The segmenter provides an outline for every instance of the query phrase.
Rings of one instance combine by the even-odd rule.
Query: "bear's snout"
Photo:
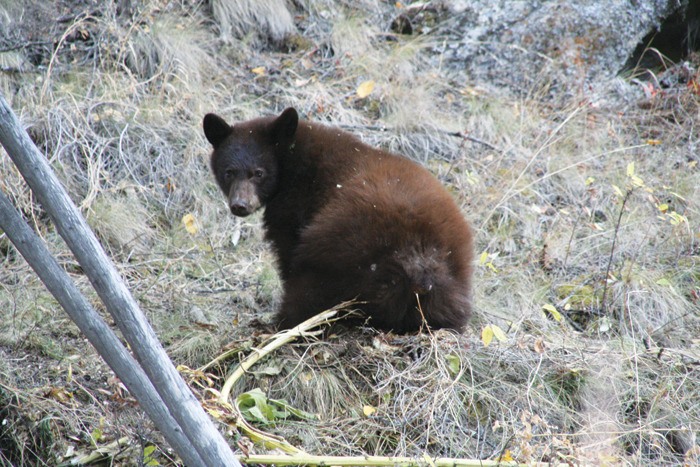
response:
[[[229,208],[232,214],[238,217],[244,217],[253,213],[259,209],[261,205],[256,186],[249,180],[237,181],[231,184],[229,191]]]
[[[247,201],[239,198],[231,201],[229,205],[231,213],[235,216],[240,217],[244,217],[250,215],[252,212],[250,205]]]

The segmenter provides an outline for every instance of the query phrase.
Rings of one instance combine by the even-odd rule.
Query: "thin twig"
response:
[[[461,138],[487,147],[497,152],[506,152],[497,146],[493,145],[493,144],[480,139],[469,135],[462,132],[456,131],[454,132],[444,131],[445,135]]]
[[[608,310],[608,306],[606,297],[608,288],[608,280],[613,260],[614,253],[618,236],[622,218],[624,213],[625,206],[630,196],[634,190],[630,189],[625,194],[615,226],[613,240],[604,277],[604,285],[602,297],[601,299],[603,308],[607,314]]]
[[[493,144],[458,131],[438,130],[440,132],[448,136],[456,137],[479,144],[483,145],[497,152],[505,152],[500,148]],[[397,133],[397,129],[389,127],[376,125],[342,125],[341,123],[340,127],[349,130],[360,130],[382,132],[392,132]]]

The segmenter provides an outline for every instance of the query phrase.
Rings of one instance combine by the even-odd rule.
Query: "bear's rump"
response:
[[[435,200],[426,200],[425,186],[409,186],[405,184],[389,188],[363,178],[359,183],[336,186],[337,191],[302,232],[300,243],[294,254],[292,274],[315,271],[318,278],[320,291],[334,290],[339,301],[355,298],[367,302],[359,307],[372,317],[375,326],[400,331],[417,329],[422,321],[421,312],[432,327],[460,327],[468,315],[468,303],[464,311],[460,310],[468,293],[468,283],[461,284],[460,259],[452,255],[462,253],[451,249],[454,239],[445,238],[444,217],[435,212]],[[446,191],[446,202],[454,205]],[[459,222],[464,223],[458,212]],[[439,318],[446,313],[445,319]]]

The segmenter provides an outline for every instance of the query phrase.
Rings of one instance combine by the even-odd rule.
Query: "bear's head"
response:
[[[230,125],[222,117],[209,113],[203,118],[203,127],[206,138],[212,145],[211,166],[218,184],[228,199],[229,208],[234,215],[242,217],[249,215],[266,204],[276,193],[279,179],[279,161],[293,143],[298,124],[298,114],[294,108],[287,108],[277,117],[265,117]]]

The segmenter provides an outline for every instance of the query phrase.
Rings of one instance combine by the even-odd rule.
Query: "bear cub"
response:
[[[278,116],[259,118],[230,125],[216,114],[207,114],[202,122],[205,136],[212,145],[211,168],[233,215],[244,217],[263,207],[266,236],[276,254],[283,287],[282,304],[277,316],[280,328],[289,328],[344,301],[356,299],[372,327],[401,333],[421,330],[426,323],[431,329],[450,328],[461,331],[471,313],[472,231],[450,194],[425,168],[407,158],[368,146],[352,135],[337,128],[300,120],[295,108],[287,108]]]

